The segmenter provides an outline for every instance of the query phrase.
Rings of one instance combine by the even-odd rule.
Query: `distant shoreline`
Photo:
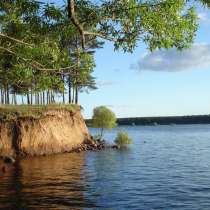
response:
[[[139,125],[155,125],[153,126],[160,125],[173,125],[192,124],[210,124],[210,115],[193,115],[191,116],[174,116],[156,117],[140,117],[122,118],[118,118],[117,120],[117,124],[120,125],[134,125],[132,126]],[[86,119],[86,121],[87,125],[91,125],[91,119]]]

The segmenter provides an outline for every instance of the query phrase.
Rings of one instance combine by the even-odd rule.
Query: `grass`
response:
[[[36,119],[40,118],[45,111],[54,110],[58,110],[62,109],[74,112],[79,110],[81,109],[80,106],[72,104],[51,104],[49,105],[0,105],[0,121],[4,121],[15,120],[19,118],[24,118],[26,117]]]

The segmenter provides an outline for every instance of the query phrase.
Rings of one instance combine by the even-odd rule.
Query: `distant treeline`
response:
[[[117,124],[120,125],[164,125],[183,124],[210,124],[210,115],[194,115],[192,116],[177,116],[159,117],[145,117],[127,118],[118,118],[117,120]],[[90,127],[91,125],[91,120],[89,119],[85,121]]]

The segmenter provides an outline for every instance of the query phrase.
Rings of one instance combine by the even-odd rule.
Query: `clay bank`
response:
[[[10,106],[0,107],[0,156],[4,157],[7,156],[16,158],[20,156],[29,156],[46,155],[74,151],[83,148],[84,142],[88,141],[91,139],[87,128],[80,111],[80,107],[75,105],[51,105],[49,106]]]

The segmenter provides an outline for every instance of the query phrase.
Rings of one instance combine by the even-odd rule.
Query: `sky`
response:
[[[79,102],[84,109],[83,114],[85,118],[91,118],[93,109],[98,106],[106,106],[116,113],[116,117],[134,117],[157,116],[170,116],[191,115],[210,114],[210,23],[210,11],[202,7],[198,7],[199,22],[200,26],[194,43],[191,48],[181,52],[178,52],[174,49],[158,51],[151,53],[147,50],[145,44],[140,44],[132,54],[114,51],[113,44],[107,41],[102,49],[98,50],[95,55],[96,67],[93,74],[96,78],[98,89],[90,92],[89,94],[85,93],[81,93],[79,97]]]

